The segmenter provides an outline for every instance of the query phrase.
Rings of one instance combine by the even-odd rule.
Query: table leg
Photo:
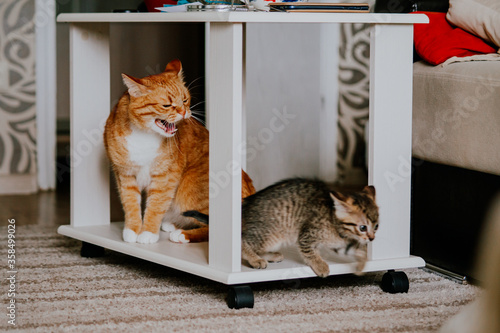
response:
[[[369,183],[376,187],[378,204],[380,208],[380,228],[370,250],[371,259],[399,258],[409,256],[410,236],[410,204],[411,170],[412,110],[412,81],[413,25],[379,24],[374,26],[371,33],[370,56],[370,99],[369,122]]]
[[[110,223],[109,173],[109,168],[103,144],[103,128],[110,110],[110,88],[109,31],[109,24],[83,23],[75,23],[70,26],[70,98],[71,115],[70,119],[71,145],[71,225],[75,227],[94,225],[104,225]]]
[[[209,266],[227,272],[237,272],[241,270],[241,154],[242,134],[243,46],[243,23],[210,23],[210,41],[208,102],[208,116],[210,127],[210,197]]]

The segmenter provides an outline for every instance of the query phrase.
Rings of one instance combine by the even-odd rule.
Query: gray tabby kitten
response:
[[[296,178],[282,181],[268,187],[244,199],[242,209],[242,257],[252,268],[265,269],[269,262],[281,262],[284,256],[278,251],[282,246],[297,244],[301,255],[306,263],[321,278],[329,275],[329,266],[319,255],[319,247],[324,246],[337,252],[353,250],[357,263],[357,271],[362,272],[367,259],[367,244],[375,238],[375,233],[378,228],[378,208],[375,201],[375,187],[367,186],[360,192],[354,192],[346,195],[330,190],[327,184],[320,181]],[[208,222],[208,216],[191,211],[184,214]]]
[[[352,194],[345,196],[337,192],[330,191],[327,185],[320,181],[301,179],[290,179],[278,183],[260,191],[244,200],[242,210],[243,221],[242,228],[242,257],[254,268],[266,268],[268,263],[264,257],[273,262],[283,261],[283,255],[276,250],[285,245],[297,244],[305,263],[309,265],[318,276],[325,277],[329,275],[329,266],[319,255],[319,245],[325,246],[336,251],[354,249],[354,254],[357,261],[357,270],[361,271],[364,267],[367,257],[367,244],[374,239],[378,224],[378,208],[375,202],[375,189],[372,185],[365,187],[362,192]]]

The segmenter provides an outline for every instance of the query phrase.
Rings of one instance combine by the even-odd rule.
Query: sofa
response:
[[[500,2],[495,0],[405,1],[376,1],[375,12],[397,12],[428,11],[442,14],[429,14],[432,24],[434,16],[448,23],[447,31],[442,30],[435,36],[430,36],[441,28],[434,26],[415,28],[415,51],[413,94],[413,156],[412,179],[411,242],[411,253],[423,257],[429,266],[462,280],[481,280],[476,271],[478,250],[485,218],[494,197],[500,190],[500,61],[497,53],[500,42]],[[473,45],[461,45],[469,38]],[[450,46],[453,41],[459,43]]]

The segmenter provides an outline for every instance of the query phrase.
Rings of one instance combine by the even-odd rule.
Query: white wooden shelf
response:
[[[71,173],[71,226],[60,226],[58,232],[70,237],[231,285],[244,283],[301,278],[315,276],[311,269],[303,264],[296,251],[288,250],[285,262],[272,264],[265,270],[255,270],[241,264],[241,174],[237,172],[231,174],[226,185],[218,188],[216,194],[210,193],[210,216],[211,220],[208,243],[179,245],[169,242],[162,231],[159,243],[148,245],[125,243],[121,237],[122,223],[110,223],[109,171],[101,136],[88,135],[100,129],[110,110],[110,24],[117,22],[137,24],[181,22],[198,22],[207,25],[208,64],[207,69],[207,115],[210,128],[210,174],[227,173],[228,165],[241,164],[242,129],[245,123],[243,118],[245,65],[244,59],[245,39],[245,23],[372,23],[370,58],[370,117],[368,182],[377,188],[377,202],[380,207],[380,227],[375,240],[369,247],[369,259],[365,271],[391,270],[425,266],[423,259],[410,255],[410,195],[411,179],[408,168],[411,155],[413,24],[428,23],[426,15],[350,13],[233,13],[153,13],[113,14],[60,14],[57,21],[70,23],[71,152],[80,152]],[[352,273],[354,268],[352,263],[330,261],[331,275]],[[210,179],[211,185],[217,186],[216,180]]]
[[[178,13],[95,13],[91,14],[85,13],[76,13],[60,14],[57,19],[58,22],[65,22],[69,23],[78,22],[95,22],[112,23],[125,22],[123,23],[140,22],[144,23],[153,22],[215,22],[238,23],[362,23],[385,24],[406,24],[429,23],[428,17],[422,14],[414,14],[410,15],[406,14],[360,13],[308,13],[254,12],[182,12]]]
[[[122,238],[123,222],[115,222],[108,225],[84,227],[61,226],[58,230],[60,234],[115,251],[200,276],[229,285],[313,277],[317,276],[308,265],[304,264],[297,250],[293,248],[284,249],[285,260],[279,263],[270,263],[268,268],[260,270],[253,269],[243,264],[240,272],[229,273],[212,268],[208,263],[208,243],[177,244],[169,241],[167,232],[160,232],[160,239],[158,243],[147,245],[135,243],[125,243]],[[382,260],[376,260],[367,262],[364,272],[370,272],[394,269],[395,266],[399,269],[425,266],[425,262],[419,257],[410,256],[410,258],[397,258]],[[347,258],[338,257],[327,251],[323,251],[322,256],[328,262],[331,275],[355,273],[355,264]]]

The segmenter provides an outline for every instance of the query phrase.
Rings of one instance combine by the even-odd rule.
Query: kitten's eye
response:
[[[379,225],[377,223],[374,228],[374,230],[378,230]]]
[[[365,225],[361,225],[360,224],[359,229],[361,232],[366,232],[367,230],[367,226]]]
[[[189,101],[186,99],[182,102],[185,104]]]
[[[169,108],[173,105],[168,104],[170,105],[163,105],[164,108]]]

